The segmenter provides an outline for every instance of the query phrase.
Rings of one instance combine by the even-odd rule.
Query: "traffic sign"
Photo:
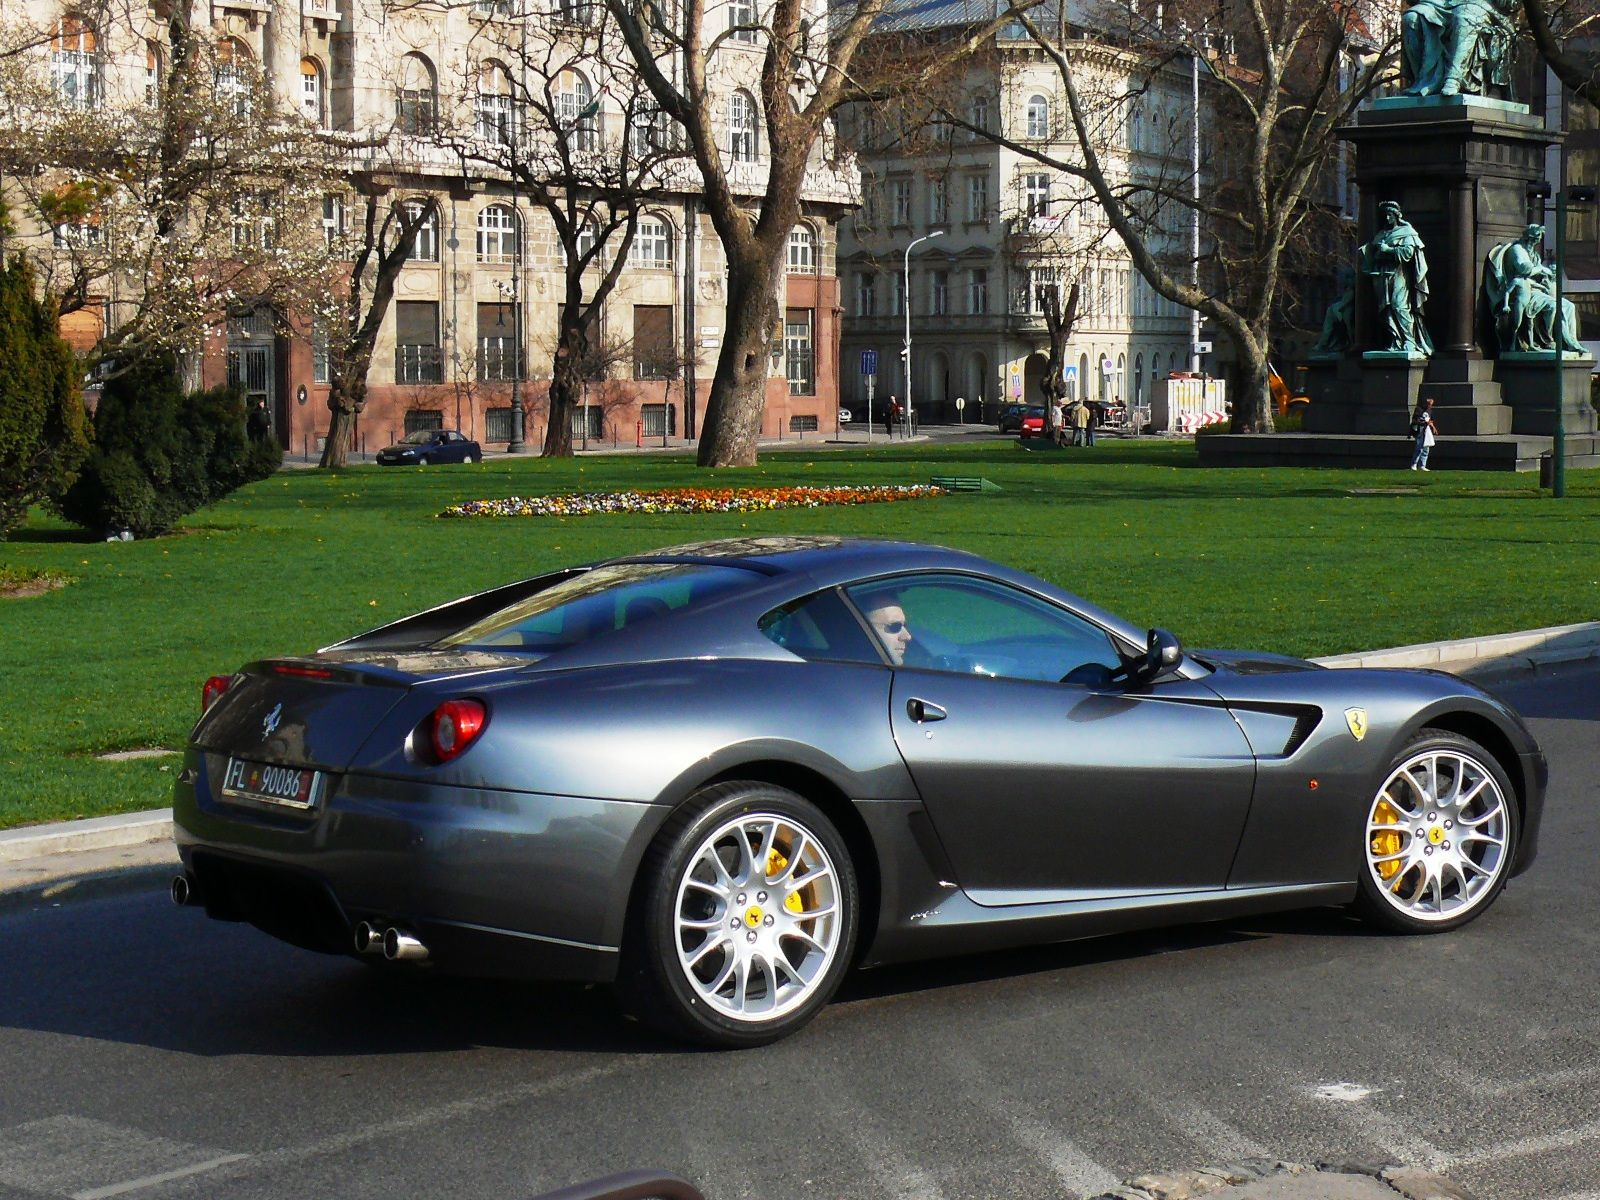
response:
[[[861,374],[865,376],[873,376],[877,375],[878,355],[876,349],[866,349],[861,352]]]
[[[1213,343],[1209,340],[1205,341],[1198,341],[1193,344],[1192,352],[1195,356],[1210,354],[1213,350]]]
[[[1067,365],[1063,367],[1062,377],[1065,382],[1076,382],[1078,375],[1078,369],[1076,365]]]

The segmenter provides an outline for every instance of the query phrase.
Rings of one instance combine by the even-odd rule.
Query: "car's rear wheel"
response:
[[[759,782],[735,782],[703,789],[670,819],[646,856],[642,889],[628,934],[622,979],[625,1003],[642,1019],[673,1034],[732,1049],[779,1040],[809,1022],[834,993],[851,961],[857,929],[858,891],[854,867],[842,836],[820,809],[792,791]]]
[[[1356,905],[1359,912],[1374,923],[1402,933],[1436,932],[1459,927],[1486,910],[1505,886],[1517,845],[1520,821],[1511,784],[1495,758],[1474,741],[1440,730],[1424,729],[1395,757],[1368,808],[1364,828],[1364,855]]]
[[[467,461],[472,464],[476,464],[480,462],[482,457],[480,452],[474,451],[468,453]]]

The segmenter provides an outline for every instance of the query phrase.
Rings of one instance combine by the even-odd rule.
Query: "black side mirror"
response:
[[[1169,631],[1155,627],[1149,631],[1146,653],[1131,665],[1129,674],[1131,683],[1138,685],[1149,683],[1180,664],[1184,655],[1178,638]]]

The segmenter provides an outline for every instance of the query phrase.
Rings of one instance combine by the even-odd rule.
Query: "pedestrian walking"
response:
[[[1059,447],[1065,445],[1066,440],[1065,425],[1065,411],[1059,399],[1052,401],[1051,408],[1051,434],[1053,442]]]
[[[1414,454],[1410,466],[1411,470],[1429,471],[1427,464],[1431,449],[1436,441],[1436,426],[1432,413],[1434,401],[1430,396],[1420,400],[1412,420],[1410,430],[1415,440]]]
[[[888,398],[885,413],[885,432],[888,437],[892,438],[894,431],[894,424],[898,416],[898,403],[895,395],[891,394]]]
[[[271,428],[271,421],[265,400],[258,400],[255,406],[248,410],[246,424],[247,434],[251,441],[264,442],[270,436]]]
[[[1074,408],[1073,418],[1076,435],[1076,444],[1083,446],[1094,446],[1092,415],[1086,402],[1079,400]]]

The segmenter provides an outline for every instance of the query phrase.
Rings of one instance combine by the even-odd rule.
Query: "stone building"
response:
[[[548,216],[495,170],[462,153],[463,139],[503,137],[515,122],[509,72],[522,72],[520,86],[541,90],[540,58],[516,52],[533,30],[550,46],[596,22],[601,8],[564,0],[519,19],[512,0],[214,0],[192,4],[191,20],[214,48],[218,86],[233,72],[253,72],[305,121],[349,137],[350,191],[330,191],[310,218],[335,240],[359,214],[355,179],[402,199],[436,197],[439,217],[424,228],[401,275],[378,342],[353,450],[370,452],[411,430],[443,425],[498,448],[511,437],[511,392],[520,344],[528,447],[539,446],[564,270]],[[575,418],[573,441],[606,444],[695,433],[695,410],[703,412],[724,329],[725,262],[717,235],[696,202],[701,183],[691,167],[657,192],[639,226],[626,269],[602,316],[600,340],[613,348],[611,364],[588,389],[587,408]],[[857,194],[854,164],[818,151],[807,180],[802,219],[791,235],[782,329],[774,331],[764,435],[834,429],[838,410],[839,300],[835,271],[837,222]],[[230,378],[270,405],[275,431],[291,453],[316,453],[328,428],[326,339],[307,316],[241,302],[203,337],[201,377],[207,385]],[[30,15],[51,35],[34,53],[59,101],[78,107],[156,102],[166,61],[162,4],[79,12],[70,0],[26,0]],[[768,170],[757,99],[761,48],[735,35],[717,51],[715,110],[728,176],[756,201]],[[628,90],[625,53],[596,54],[591,67],[566,69],[549,85],[573,114],[569,134],[601,149],[630,134],[616,98]],[[91,346],[129,301],[115,278],[104,278],[86,307],[63,323],[69,338]],[[64,234],[35,223],[12,240],[47,256]],[[742,6],[708,5],[708,23],[732,26]]]
[[[1079,159],[1059,73],[1018,25],[1001,30],[936,105],[962,116],[965,126],[934,118],[913,130],[860,113],[848,128],[862,165],[863,205],[841,228],[839,261],[846,308],[843,393],[846,406],[865,410],[858,351],[872,348],[879,353],[878,414],[886,394],[909,395],[922,419],[992,423],[1003,403],[1040,401],[1049,343],[1043,311],[1045,293],[1080,286],[1078,318],[1064,356],[1069,394],[1114,405],[1148,405],[1155,381],[1189,366],[1192,314],[1153,292],[1133,266],[1084,185],[966,127],[991,130],[1065,160]],[[1145,68],[1110,42],[1075,41],[1080,89],[1096,107],[1107,170],[1118,180],[1137,174],[1185,185],[1190,173],[1194,111],[1188,70],[1180,63],[1139,94]],[[1155,245],[1174,262],[1189,258],[1188,212],[1173,211]],[[969,19],[960,6],[917,9],[918,28],[935,29],[946,11],[954,23]],[[909,300],[912,363],[909,389],[900,362]]]

